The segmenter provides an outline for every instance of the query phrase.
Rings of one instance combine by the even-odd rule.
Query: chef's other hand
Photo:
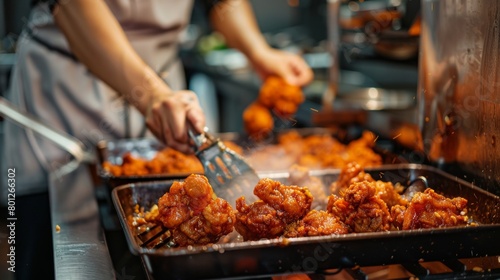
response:
[[[275,49],[269,48],[264,51],[260,51],[258,55],[251,59],[255,69],[260,76],[264,79],[271,75],[276,75],[286,80],[289,84],[301,87],[311,82],[313,78],[313,72],[304,60],[300,56],[287,52]]]
[[[190,124],[197,133],[202,133],[205,125],[205,116],[195,93],[187,90],[181,90],[157,97],[152,101],[148,110],[146,118],[146,123],[148,127],[157,138],[162,141],[168,146],[185,153],[193,153],[193,147],[190,143],[188,132],[188,127]]]

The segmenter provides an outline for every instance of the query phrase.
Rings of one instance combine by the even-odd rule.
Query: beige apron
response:
[[[32,11],[28,25],[19,40],[17,50],[17,61],[13,71],[11,86],[8,97],[14,104],[55,128],[65,131],[83,141],[90,150],[98,141],[143,136],[146,132],[143,118],[135,108],[128,106],[120,96],[105,84],[94,77],[72,54],[64,37],[55,25],[47,4],[38,4]],[[168,73],[165,79],[172,89],[184,89],[184,78],[181,64],[176,58],[177,52],[176,48],[180,33],[189,21],[193,1],[179,0],[105,0],[109,7],[122,26],[132,45],[146,63],[159,73]],[[70,156],[49,141],[31,131],[21,129],[9,122],[5,122],[4,144],[2,154],[3,165],[1,169],[16,168],[16,195],[22,195],[47,191],[47,173],[68,161]],[[2,186],[2,202],[6,196],[6,187]]]

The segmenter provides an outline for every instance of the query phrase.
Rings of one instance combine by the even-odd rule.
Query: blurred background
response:
[[[405,122],[412,122],[418,75],[418,36],[408,34],[412,24],[418,20],[419,0],[367,0],[363,1],[291,0],[251,0],[260,28],[270,44],[274,47],[301,54],[314,71],[316,79],[304,89],[307,99],[297,114],[295,126],[315,126],[311,112],[320,111],[325,105],[324,96],[332,79],[330,73],[338,73],[338,81],[334,107],[340,110],[367,110],[388,111],[401,110],[406,112]],[[241,111],[256,98],[261,82],[242,54],[226,46],[222,37],[212,32],[203,5],[195,0],[191,23],[184,33],[180,49],[180,55],[184,62],[189,88],[198,93],[207,114],[208,124],[214,132],[242,131]],[[9,74],[14,62],[16,41],[28,17],[32,0],[0,0],[0,91],[3,96],[8,88]],[[333,50],[327,41],[336,30],[340,35]],[[339,20],[333,24],[328,19],[329,13],[335,13]],[[341,3],[335,11],[331,7],[334,2]]]

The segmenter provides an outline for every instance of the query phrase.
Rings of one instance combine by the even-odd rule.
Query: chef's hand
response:
[[[255,69],[262,79],[264,79],[271,75],[276,75],[286,80],[289,84],[301,87],[311,82],[313,78],[313,72],[303,59],[300,56],[280,50],[268,48],[264,51],[260,51],[258,55],[255,55],[251,60]]]
[[[146,116],[146,123],[148,127],[157,138],[164,142],[168,146],[185,153],[193,153],[193,148],[188,135],[188,123],[192,126],[195,132],[202,133],[205,125],[205,116],[195,93],[187,90],[181,90],[164,95],[158,96],[152,100]]]

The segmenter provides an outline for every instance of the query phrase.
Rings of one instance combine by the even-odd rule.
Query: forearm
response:
[[[225,38],[229,46],[236,48],[243,52],[246,56],[252,59],[261,52],[270,48],[261,33],[253,13],[251,5],[245,0],[226,0],[220,2],[211,10],[210,19],[214,29],[221,33]]]
[[[211,10],[210,17],[213,27],[218,31],[223,34],[229,46],[237,48],[245,54],[250,60],[254,68],[261,78],[265,79],[271,75],[282,77],[290,84],[298,86],[303,86],[309,83],[313,77],[312,71],[301,57],[271,48],[267,43],[259,29],[251,7],[247,0],[221,0]]]
[[[168,92],[169,88],[139,56],[132,47],[121,27],[105,3],[100,0],[72,0],[56,6],[53,12],[55,21],[66,37],[71,49],[79,60],[97,77],[121,94],[145,115],[149,105],[157,94]]]

